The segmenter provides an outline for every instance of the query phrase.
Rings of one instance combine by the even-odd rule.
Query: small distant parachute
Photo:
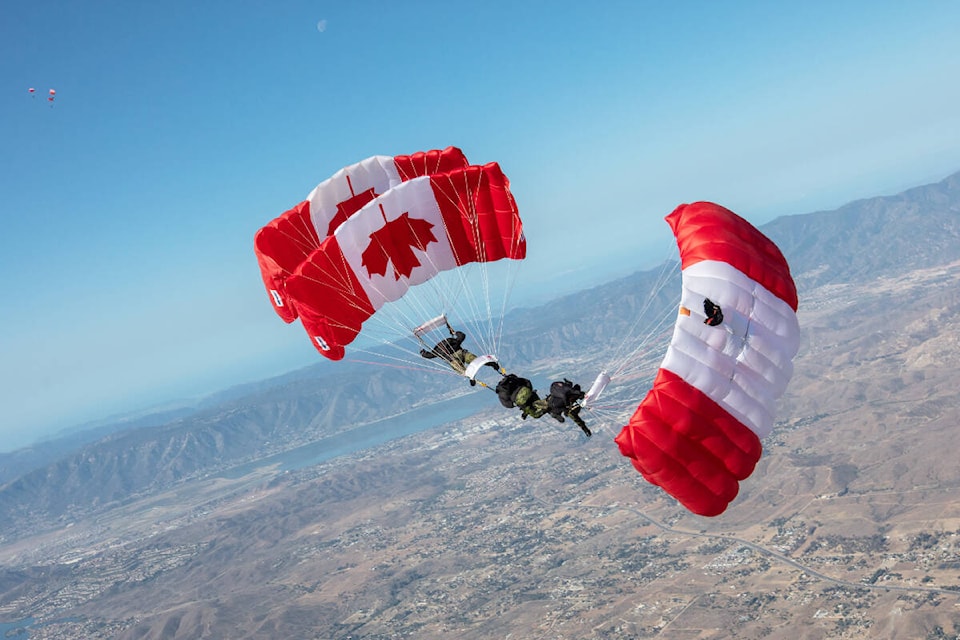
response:
[[[722,513],[739,492],[739,482],[751,475],[762,453],[761,439],[772,431],[776,401],[784,392],[793,372],[792,360],[799,348],[798,297],[788,264],[776,245],[743,218],[715,203],[698,202],[681,205],[666,218],[674,233],[680,251],[682,286],[680,305],[671,341],[649,392],[616,438],[620,451],[649,482],[659,486],[694,513],[710,517]]]
[[[48,94],[47,101],[52,108],[55,101],[56,95],[56,90],[52,88],[48,90]],[[32,99],[36,99],[37,92],[35,87],[29,87],[27,90]]]

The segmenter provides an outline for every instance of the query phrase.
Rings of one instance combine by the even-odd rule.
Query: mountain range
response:
[[[0,455],[0,540],[8,540],[85,515],[100,512],[189,480],[268,456],[381,418],[422,406],[434,397],[451,397],[461,385],[431,376],[348,363],[323,363],[279,377],[237,388],[207,399],[197,408],[147,416],[30,449]],[[899,194],[854,201],[836,210],[781,217],[760,228],[780,246],[792,268],[804,306],[804,293],[818,287],[896,275],[960,260],[960,172],[937,183],[914,188]],[[603,351],[627,331],[644,308],[653,313],[673,307],[676,281],[662,287],[662,269],[641,272],[531,308],[512,310],[505,323],[510,329],[503,342],[510,346],[501,356],[525,370],[551,372],[555,362],[567,362],[581,354]]]

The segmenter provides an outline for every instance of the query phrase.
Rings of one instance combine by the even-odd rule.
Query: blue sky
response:
[[[395,155],[456,144],[476,163],[498,160],[510,178],[527,231],[530,249],[517,286],[564,294],[558,274],[574,270],[604,274],[649,267],[669,253],[671,239],[662,218],[681,202],[713,199],[757,223],[939,180],[960,169],[960,43],[960,4],[956,0],[768,2],[529,1],[173,2],[6,0],[0,8],[0,272],[0,450],[11,449],[79,422],[282,373],[318,361],[301,328],[280,323],[265,296],[252,249],[253,233],[339,168],[374,154]],[[53,108],[45,101],[48,88],[58,91]]]

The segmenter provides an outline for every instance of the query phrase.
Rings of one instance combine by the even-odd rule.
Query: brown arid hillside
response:
[[[699,639],[956,638],[960,633],[960,470],[955,453],[960,416],[960,262],[901,275],[811,288],[800,298],[803,343],[777,425],[758,467],[727,512],[714,519],[693,516],[637,474],[612,443],[618,424],[596,424],[598,433],[587,441],[575,426],[526,421],[495,406],[476,417],[288,474],[269,466],[240,477],[202,477],[155,495],[133,498],[93,518],[79,518],[60,528],[0,546],[0,620],[34,617],[29,639],[90,638],[542,639],[641,638]]]

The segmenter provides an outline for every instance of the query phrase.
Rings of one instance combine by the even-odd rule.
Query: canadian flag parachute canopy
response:
[[[263,281],[277,314],[286,322],[293,322],[299,315],[286,294],[286,280],[307,257],[348,218],[376,197],[407,180],[421,176],[441,173],[468,166],[468,161],[462,151],[454,146],[441,150],[434,150],[399,156],[374,156],[343,168],[321,183],[300,203],[273,220],[256,233],[254,245]]]
[[[411,288],[429,280],[441,272],[472,263],[487,263],[507,258],[519,260],[525,257],[526,245],[518,212],[506,177],[495,162],[411,179],[376,197],[346,220],[309,255],[286,281],[286,290],[299,312],[301,321],[319,351],[330,359],[342,359],[346,345],[356,338],[364,322],[386,303],[397,300]]]
[[[792,360],[799,348],[798,299],[789,266],[777,246],[750,223],[724,207],[708,202],[679,205],[666,219],[676,236],[681,260],[682,284],[680,308],[670,344],[652,387],[615,440],[621,452],[648,481],[659,486],[694,513],[710,517],[722,513],[739,492],[739,483],[753,472],[762,452],[761,439],[772,431],[776,400],[782,395],[793,373]]]
[[[356,350],[370,349],[374,358],[401,361],[390,365],[451,371],[443,358],[432,362],[421,353],[461,328],[469,335],[471,356],[480,348],[491,363],[501,337],[503,313],[514,276],[508,264],[526,257],[526,239],[508,180],[497,163],[470,165],[460,148],[450,147],[402,156],[374,156],[340,170],[319,185],[300,203],[268,223],[255,234],[254,247],[264,284],[277,314],[288,323],[299,318],[317,351],[335,361],[345,357],[345,347],[361,337]],[[504,294],[498,321],[493,297]]]

